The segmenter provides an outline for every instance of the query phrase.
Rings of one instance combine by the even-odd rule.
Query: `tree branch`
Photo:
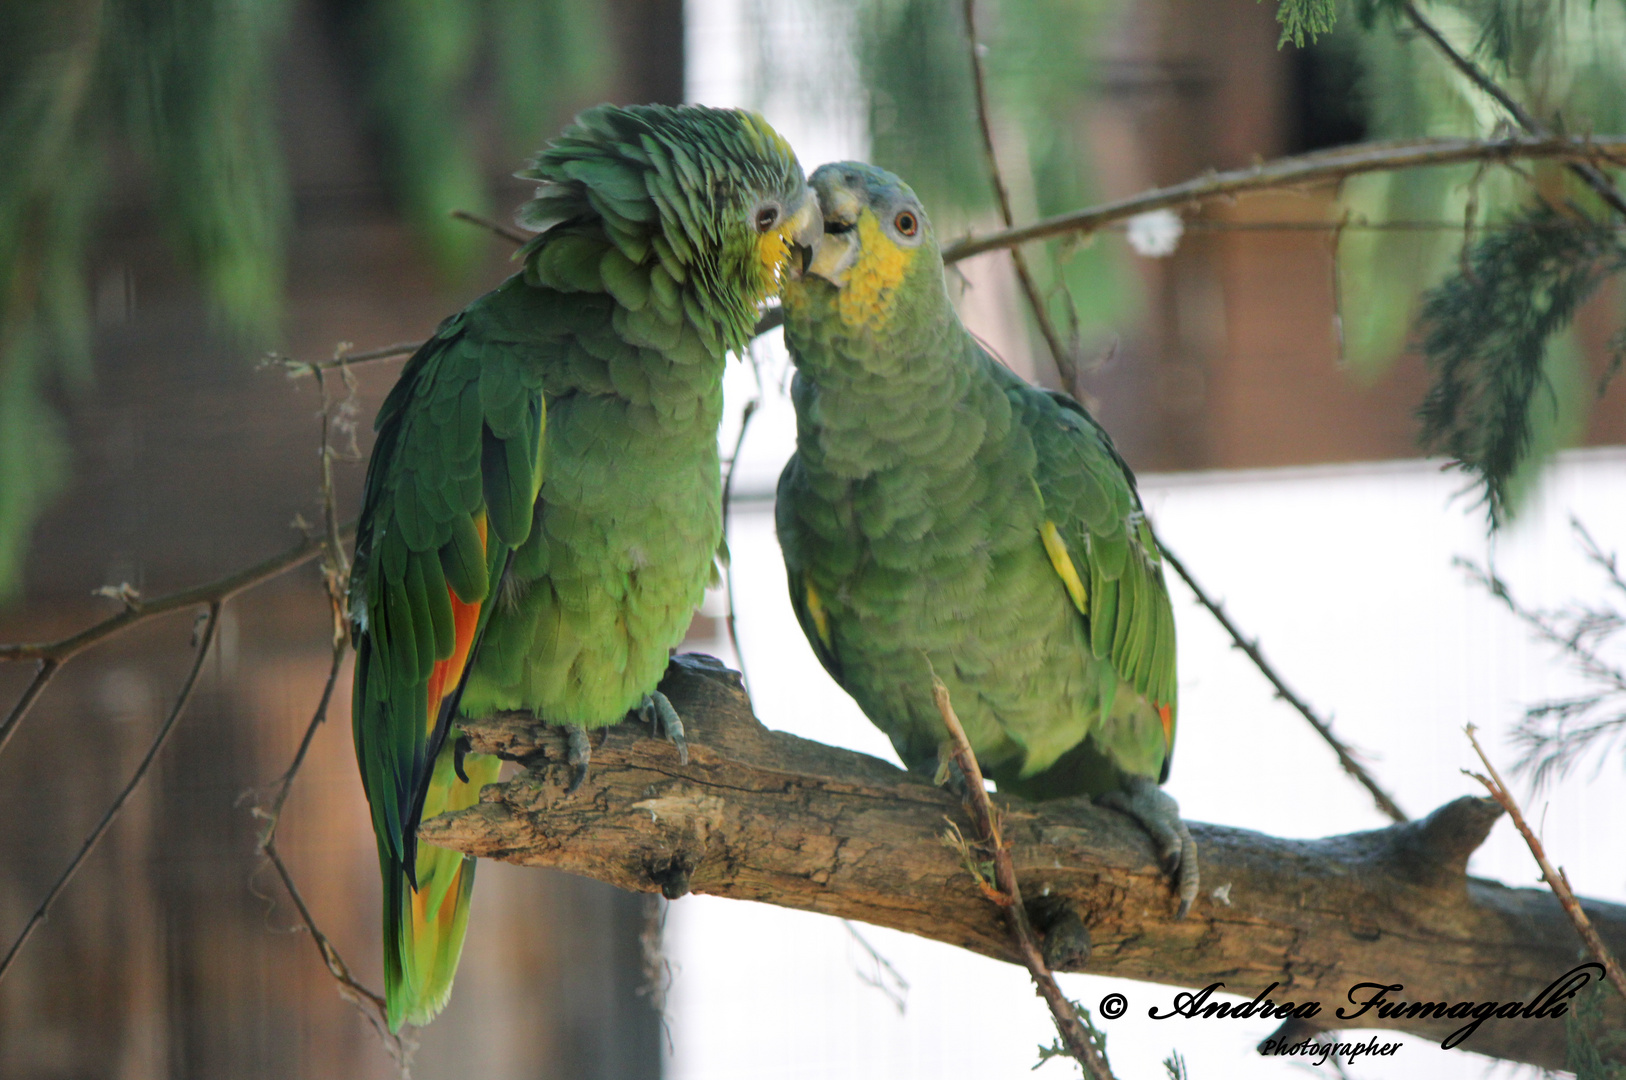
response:
[[[1008,229],[1015,224],[1010,197],[999,165],[993,134],[981,45],[978,40],[975,12],[975,0],[964,0],[963,6],[976,106],[985,159],[1001,217]],[[1077,394],[1077,366],[1071,353],[1062,342],[1056,330],[1020,246],[1008,248],[1015,272],[1036,323],[1051,353],[1064,387],[1072,394]]]
[[[1231,638],[1233,647],[1243,652],[1272,685],[1276,696],[1294,708],[1331,747],[1344,771],[1369,791],[1378,809],[1395,822],[1406,822],[1408,818],[1395,801],[1358,760],[1354,750],[1333,733],[1330,720],[1324,720],[1290,688],[1264,655],[1256,639],[1249,640],[1231,619],[1221,603],[1210,596],[1195,580],[1183,563],[1159,538],[1158,543],[1164,558]]]
[[[1501,105],[1521,128],[1534,137],[1543,138],[1550,134],[1550,130],[1467,57],[1456,50],[1436,27],[1425,17],[1412,0],[1406,0],[1401,9],[1407,18],[1446,58],[1462,75]],[[1626,218],[1626,201],[1608,177],[1590,162],[1572,161],[1567,167],[1617,213]]]
[[[148,600],[132,597],[124,610],[68,637],[49,642],[0,644],[0,661],[51,660],[66,661],[84,650],[141,622],[190,607],[226,600],[308,562],[323,552],[328,539],[319,536],[306,538],[284,552],[219,579]],[[356,525],[353,520],[341,527],[338,533],[343,540],[353,539]]]
[[[1490,761],[1477,739],[1475,725],[1468,724],[1464,732],[1490,776],[1463,770],[1486,788],[1492,798],[1509,814],[1542,872],[1542,876],[1559,902],[1591,957],[1604,968],[1606,976],[1622,999],[1626,1001],[1626,976],[1609,949],[1603,942],[1573,892],[1562,868],[1555,869],[1548,860],[1544,847],[1529,825],[1498,771]]]
[[[454,209],[449,213],[452,218],[486,229],[501,238],[507,240],[516,245],[523,245],[533,238],[534,234],[463,209]]]
[[[1555,159],[1585,162],[1606,161],[1619,166],[1626,151],[1626,137],[1590,138],[1516,136],[1499,139],[1442,138],[1371,143],[1296,156],[1225,172],[1213,173],[1126,198],[979,237],[974,235],[949,245],[943,254],[946,264],[986,252],[1072,232],[1086,232],[1157,209],[1181,207],[1250,192],[1313,185],[1365,173],[1478,161],[1498,162],[1519,159]]]
[[[55,901],[116,819],[130,797],[145,777],[188,704],[215,637],[223,601],[215,598],[209,604],[206,619],[196,647],[195,658],[172,707],[136,770],[41,902],[0,963],[1,980],[38,925],[44,921]]]
[[[1007,914],[1016,943],[1019,960],[1028,970],[1040,996],[1049,1007],[1062,1045],[1092,1080],[1116,1080],[1103,1051],[1096,1045],[1073,1003],[1063,994],[1044,958],[1042,946],[1027,913],[1010,850],[1001,833],[999,816],[992,806],[982,774],[966,734],[952,706],[947,687],[933,675],[932,696],[949,733],[952,752],[966,785],[964,803],[970,808],[981,845],[992,850],[995,888],[990,888],[981,872],[973,869],[973,876],[994,903]],[[961,835],[951,820],[952,836],[958,841]]]
[[[0,662],[41,660],[41,668],[0,727],[0,753],[4,750],[15,730],[63,665],[84,650],[141,622],[203,603],[217,606],[240,593],[306,563],[325,549],[330,538],[308,537],[287,551],[215,581],[145,601],[126,587],[118,591],[125,605],[124,611],[65,638],[43,643],[0,644]],[[354,521],[338,529],[335,535],[346,540],[354,536]]]
[[[570,797],[565,733],[517,713],[468,724],[475,749],[528,763],[528,772],[485,790],[477,807],[424,823],[423,839],[483,857],[558,868],[637,891],[698,892],[771,903],[894,927],[1014,963],[1018,959],[1005,920],[967,881],[959,858],[938,840],[944,818],[963,814],[952,795],[878,760],[762,728],[733,675],[708,658],[679,657],[662,684],[689,732],[690,765],[680,767],[674,749],[629,723],[594,733],[593,772],[582,789]],[[1404,983],[1391,1001],[1527,1001],[1576,964],[1574,933],[1551,893],[1465,877],[1466,862],[1501,811],[1488,799],[1462,798],[1418,822],[1319,840],[1287,840],[1214,825],[1192,825],[1216,897],[1177,922],[1175,898],[1145,834],[1127,817],[1079,798],[1033,804],[996,796],[1022,891],[1070,900],[1094,939],[1087,971],[1196,988],[1218,982],[1251,998],[1274,982],[1271,1000],[1320,1003],[1317,1023],[1332,1027],[1379,1026],[1373,1014],[1339,1020],[1334,1012],[1357,982]],[[1564,1066],[1563,1020],[1487,1020],[1464,1048],[1555,1068]],[[1626,907],[1582,899],[1600,934],[1617,952],[1626,947]],[[1442,1039],[1464,1020],[1390,1020],[1381,1025]],[[1610,1024],[1626,1027],[1626,1009],[1611,1000]]]
[[[348,352],[348,345],[341,345],[336,351],[337,355],[331,360],[314,362],[298,361],[284,357],[273,356],[271,360],[283,363],[290,378],[318,375],[328,370],[343,370],[373,362],[409,356],[422,347],[425,341],[408,341],[359,352]]]

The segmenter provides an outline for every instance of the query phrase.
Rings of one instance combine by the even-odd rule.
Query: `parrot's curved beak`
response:
[[[857,259],[859,252],[859,238],[856,225],[864,206],[863,200],[841,182],[838,172],[825,167],[814,173],[813,186],[817,193],[822,215],[822,236],[805,272],[820,276],[840,288],[845,284],[846,273]]]
[[[824,224],[818,200],[813,190],[808,188],[799,208],[788,224],[788,231],[790,239],[790,258],[789,275],[794,279],[801,279],[813,259],[823,235]]]

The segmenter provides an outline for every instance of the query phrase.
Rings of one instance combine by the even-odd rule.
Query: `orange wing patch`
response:
[[[1162,723],[1166,741],[1166,747],[1172,748],[1174,738],[1172,709],[1168,704],[1157,706],[1157,711]]]
[[[448,590],[452,607],[455,645],[451,656],[435,663],[428,681],[427,692],[427,734],[432,735],[437,722],[442,702],[459,684],[471,650],[483,603],[464,604],[449,585]],[[487,521],[483,511],[474,521],[484,551],[487,539]]]

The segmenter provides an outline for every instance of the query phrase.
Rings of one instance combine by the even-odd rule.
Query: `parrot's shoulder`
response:
[[[1162,574],[1161,553],[1141,505],[1133,472],[1114,446],[1107,432],[1080,403],[1064,393],[1029,388],[1022,417],[1034,440],[1038,463],[1036,480],[1045,506],[1041,538],[1051,561],[1087,622],[1092,652],[1111,662],[1119,677],[1156,706],[1172,705],[1174,698],[1174,628],[1172,610]]]
[[[1064,393],[1024,386],[1019,411],[1022,423],[1033,440],[1037,459],[1037,482],[1049,516],[1064,536],[1075,535],[1081,540],[1085,531],[1103,538],[1123,535],[1141,508],[1133,472],[1117,450],[1106,430],[1074,399]]]

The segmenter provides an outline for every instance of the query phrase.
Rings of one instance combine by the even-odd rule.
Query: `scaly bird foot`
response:
[[[575,793],[587,779],[591,758],[591,747],[585,727],[575,725],[566,725],[568,741],[567,761],[574,771],[566,791],[567,795]]]
[[[689,758],[685,732],[681,719],[667,697],[657,689],[649,694],[637,708],[638,716],[649,724],[658,737],[663,735],[675,746],[681,764],[688,765]]]
[[[1100,804],[1119,809],[1137,820],[1151,837],[1167,872],[1175,878],[1180,902],[1176,918],[1185,918],[1197,897],[1199,886],[1197,847],[1187,827],[1180,817],[1178,803],[1148,778],[1132,776],[1123,790],[1108,793],[1095,800]]]

